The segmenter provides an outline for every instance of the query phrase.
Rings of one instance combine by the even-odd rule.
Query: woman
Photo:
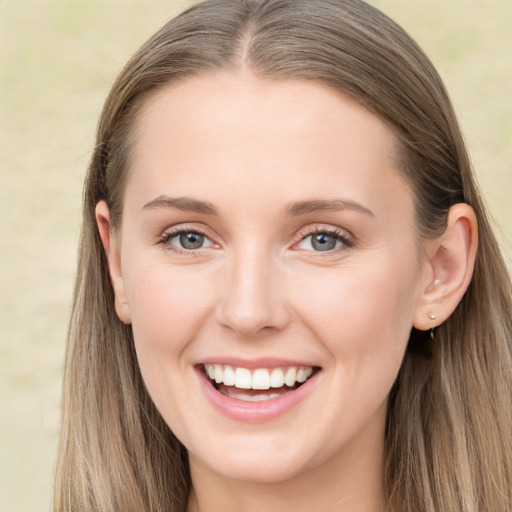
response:
[[[412,40],[386,16],[360,0],[212,0],[194,7],[163,27],[131,59],[112,88],[99,122],[97,142],[86,182],[83,229],[66,368],[63,419],[54,504],[55,510],[212,511],[220,510],[509,511],[512,504],[511,321],[510,280],[477,191],[460,131],[445,89],[431,63]]]

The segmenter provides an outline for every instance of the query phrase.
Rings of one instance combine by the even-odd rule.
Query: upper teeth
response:
[[[292,367],[268,369],[266,368],[259,368],[252,371],[246,368],[217,364],[205,364],[204,367],[208,376],[218,384],[222,383],[227,386],[234,386],[241,389],[252,389],[265,390],[271,388],[279,388],[285,385],[290,386],[294,386],[296,382],[303,383],[310,377],[313,371],[313,367]]]

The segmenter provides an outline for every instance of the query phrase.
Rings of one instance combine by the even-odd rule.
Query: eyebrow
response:
[[[358,202],[344,199],[332,199],[328,200],[310,200],[297,202],[289,204],[285,207],[285,215],[290,216],[298,216],[305,215],[322,211],[332,211],[348,209],[358,211],[371,216],[375,216],[373,212]]]
[[[208,215],[218,215],[218,211],[211,203],[197,200],[186,197],[173,198],[168,196],[160,196],[149,202],[143,206],[143,210],[149,210],[157,208],[171,208],[189,212],[193,212]]]
[[[312,200],[301,201],[287,204],[284,209],[285,216],[295,217],[323,211],[334,211],[348,209],[355,210],[374,217],[373,212],[361,204],[357,202],[345,199],[331,199],[327,200],[317,199]],[[143,206],[143,210],[150,210],[158,208],[168,208],[208,215],[218,216],[219,213],[216,207],[211,203],[187,197],[182,197],[174,198],[164,195],[149,202]]]

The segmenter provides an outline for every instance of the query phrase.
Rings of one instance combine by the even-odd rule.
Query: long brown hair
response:
[[[437,329],[434,343],[413,328],[406,356],[390,398],[386,443],[386,472],[389,496],[405,512],[510,512],[512,508],[512,312],[510,279],[473,178],[470,161],[448,95],[433,65],[410,37],[389,18],[361,0],[208,0],[169,22],[134,55],[118,77],[106,101],[98,127],[97,140],[86,181],[80,254],[66,359],[62,425],[54,499],[54,511],[183,512],[191,486],[185,449],[170,431],[153,404],[143,384],[134,351],[131,328],[117,319],[107,265],[95,220],[94,209],[100,199],[108,202],[114,227],[120,224],[134,120],[149,95],[178,80],[220,69],[239,71],[245,68],[265,79],[295,78],[319,81],[350,97],[385,121],[395,134],[400,146],[399,171],[407,178],[415,194],[418,233],[424,238],[435,238],[443,232],[450,207],[459,201],[471,205],[477,214],[480,242],[472,283],[452,316]]]

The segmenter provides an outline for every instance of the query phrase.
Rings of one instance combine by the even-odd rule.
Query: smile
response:
[[[308,380],[318,369],[312,366],[295,366],[271,368],[259,368],[251,369],[221,364],[204,364],[204,372],[214,388],[222,394],[233,399],[249,402],[255,402],[273,400],[295,390]]]

